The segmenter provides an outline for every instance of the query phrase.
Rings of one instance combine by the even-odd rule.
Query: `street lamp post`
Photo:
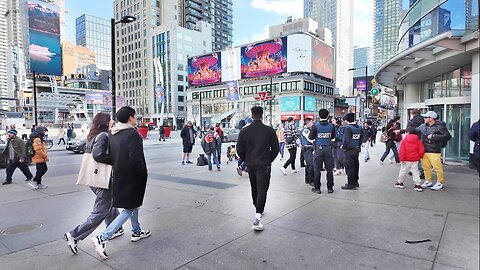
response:
[[[114,18],[111,19],[111,84],[112,106],[112,120],[116,121],[116,93],[115,64],[116,60],[115,41],[115,25],[121,23],[130,23],[135,21],[137,17],[127,15],[123,17],[120,21],[115,22]]]

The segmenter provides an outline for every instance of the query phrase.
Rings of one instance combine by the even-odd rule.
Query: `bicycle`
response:
[[[46,144],[46,148],[49,149],[53,147],[53,140],[44,140],[45,144]]]

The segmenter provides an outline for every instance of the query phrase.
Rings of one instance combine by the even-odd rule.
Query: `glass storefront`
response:
[[[428,91],[428,99],[435,98],[452,97],[467,96],[471,96],[471,82],[472,66],[468,65],[463,67],[441,75],[434,78],[427,83]]]
[[[468,139],[468,132],[470,127],[471,113],[470,104],[460,105],[447,105],[447,117],[446,121],[447,127],[452,136],[452,138],[445,149],[445,154],[446,160],[463,161],[468,161],[469,155],[470,142]]]

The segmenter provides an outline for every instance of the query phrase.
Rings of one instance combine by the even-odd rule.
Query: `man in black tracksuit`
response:
[[[345,152],[345,162],[344,164],[347,176],[347,183],[340,188],[344,189],[351,190],[356,190],[359,186],[358,179],[359,181],[359,156],[362,139],[362,128],[355,123],[355,115],[352,113],[348,113],[344,118],[349,124],[345,130],[343,143],[341,147]]]
[[[279,143],[275,131],[270,127],[263,124],[261,120],[263,117],[263,108],[255,105],[251,110],[253,121],[250,125],[243,128],[240,132],[236,148],[238,156],[247,164],[253,202],[256,209],[255,219],[251,228],[258,231],[264,230],[260,219],[264,210],[271,174],[271,164],[275,159],[279,152]]]
[[[328,193],[333,193],[333,188],[334,184],[333,173],[334,161],[332,152],[333,140],[335,137],[335,126],[327,121],[329,112],[325,109],[321,109],[319,112],[320,121],[315,124],[311,129],[308,139],[315,140],[314,165],[314,188],[312,188],[312,192],[319,194],[321,193],[320,188],[321,184],[320,181],[322,164],[327,173],[327,187]]]

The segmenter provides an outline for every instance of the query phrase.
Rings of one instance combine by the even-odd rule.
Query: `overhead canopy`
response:
[[[224,119],[236,113],[236,110],[231,110],[233,111],[229,111],[219,115],[212,117],[210,122],[213,123],[219,123]]]

